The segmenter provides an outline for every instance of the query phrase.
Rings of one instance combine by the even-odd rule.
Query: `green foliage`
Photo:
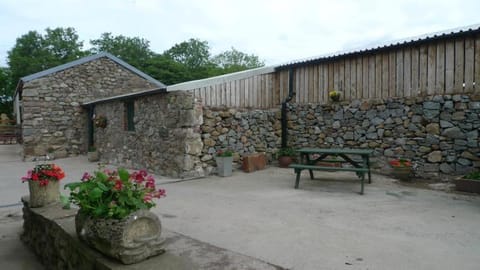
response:
[[[466,179],[476,180],[480,181],[480,171],[474,171],[469,173],[462,178]]]
[[[70,183],[65,185],[65,189],[70,189],[70,194],[69,201],[79,206],[81,211],[86,214],[94,217],[103,218],[110,218],[121,219],[133,212],[142,209],[148,209],[154,206],[153,198],[159,198],[165,196],[165,190],[161,189],[156,189],[154,178],[145,171],[141,170],[130,174],[127,170],[120,168],[116,171],[104,170],[98,170],[92,175],[85,173],[82,178],[81,182]]]
[[[222,157],[229,157],[233,156],[233,150],[229,149],[225,149],[227,150],[218,150],[216,154],[217,156]]]
[[[294,157],[296,153],[294,148],[288,147],[284,147],[286,148],[280,148],[277,153],[278,157],[285,156]]]
[[[219,67],[222,68],[224,73],[230,73],[244,70],[249,69],[261,67],[265,65],[265,63],[259,59],[259,57],[252,54],[250,55],[239,51],[232,47],[230,51],[226,51],[213,57],[212,61]]]
[[[137,37],[126,37],[122,35],[114,36],[110,33],[103,33],[99,39],[91,40],[90,42],[93,47],[91,50],[92,53],[108,52],[120,58],[130,64],[140,69],[144,68],[146,63],[151,59],[154,54],[150,49],[149,41],[145,39]]]
[[[183,64],[186,68],[190,70],[194,70],[206,67],[211,65],[210,56],[210,48],[207,41],[201,41],[198,39],[190,39],[189,41],[185,41],[181,43],[175,45],[164,53],[165,56],[169,57],[179,63]]]
[[[78,36],[74,28],[56,28],[54,29],[46,28],[46,34],[42,35],[35,31],[30,31],[26,34],[18,38],[14,47],[8,53],[8,63],[11,73],[11,80],[16,83],[22,77],[28,75],[53,67],[75,60],[86,55],[86,52],[82,51],[83,42],[78,41]]]

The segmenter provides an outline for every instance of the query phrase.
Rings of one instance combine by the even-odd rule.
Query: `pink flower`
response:
[[[166,195],[166,191],[163,189],[158,189],[154,194],[153,196],[156,198],[158,198],[165,197]]]
[[[32,170],[28,170],[27,173],[27,175],[21,178],[22,182],[24,182],[30,180],[32,177]]]
[[[123,186],[123,184],[121,180],[116,180],[115,182],[114,189],[117,190],[121,190]]]
[[[144,195],[143,201],[146,203],[150,203],[152,200],[152,195],[149,193],[148,193]]]
[[[87,181],[91,179],[93,177],[87,172],[85,172],[82,177],[81,180],[83,181]]]

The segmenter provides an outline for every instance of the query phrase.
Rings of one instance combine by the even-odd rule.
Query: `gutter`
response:
[[[290,102],[295,94],[293,87],[293,68],[289,68],[289,81],[288,87],[289,93],[286,99],[282,102],[281,113],[281,125],[282,131],[281,136],[282,134],[281,143],[281,147],[283,148],[287,147],[288,138],[287,119],[287,103]]]

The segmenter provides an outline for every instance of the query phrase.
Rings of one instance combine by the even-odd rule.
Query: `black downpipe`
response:
[[[281,113],[281,119],[282,137],[281,144],[282,148],[288,147],[287,146],[288,133],[287,122],[287,103],[291,101],[291,100],[295,94],[293,90],[293,68],[289,68],[289,81],[288,87],[289,93],[286,99],[282,102]]]

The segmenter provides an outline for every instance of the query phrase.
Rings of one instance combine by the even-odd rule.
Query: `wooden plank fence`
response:
[[[315,64],[298,65],[294,67],[294,80],[293,84],[296,95],[293,101],[297,103],[329,103],[328,92],[335,89],[342,92],[342,100],[365,99],[385,99],[391,97],[411,97],[442,94],[467,93],[480,93],[480,34],[466,34],[452,37],[407,44],[386,49],[382,49],[327,59]],[[243,78],[235,78],[228,82],[228,77],[224,77],[221,83],[191,89],[196,97],[201,99],[204,105],[214,107],[221,106],[247,108],[269,108],[278,107],[288,95],[288,69],[280,69],[273,72],[258,74]]]

